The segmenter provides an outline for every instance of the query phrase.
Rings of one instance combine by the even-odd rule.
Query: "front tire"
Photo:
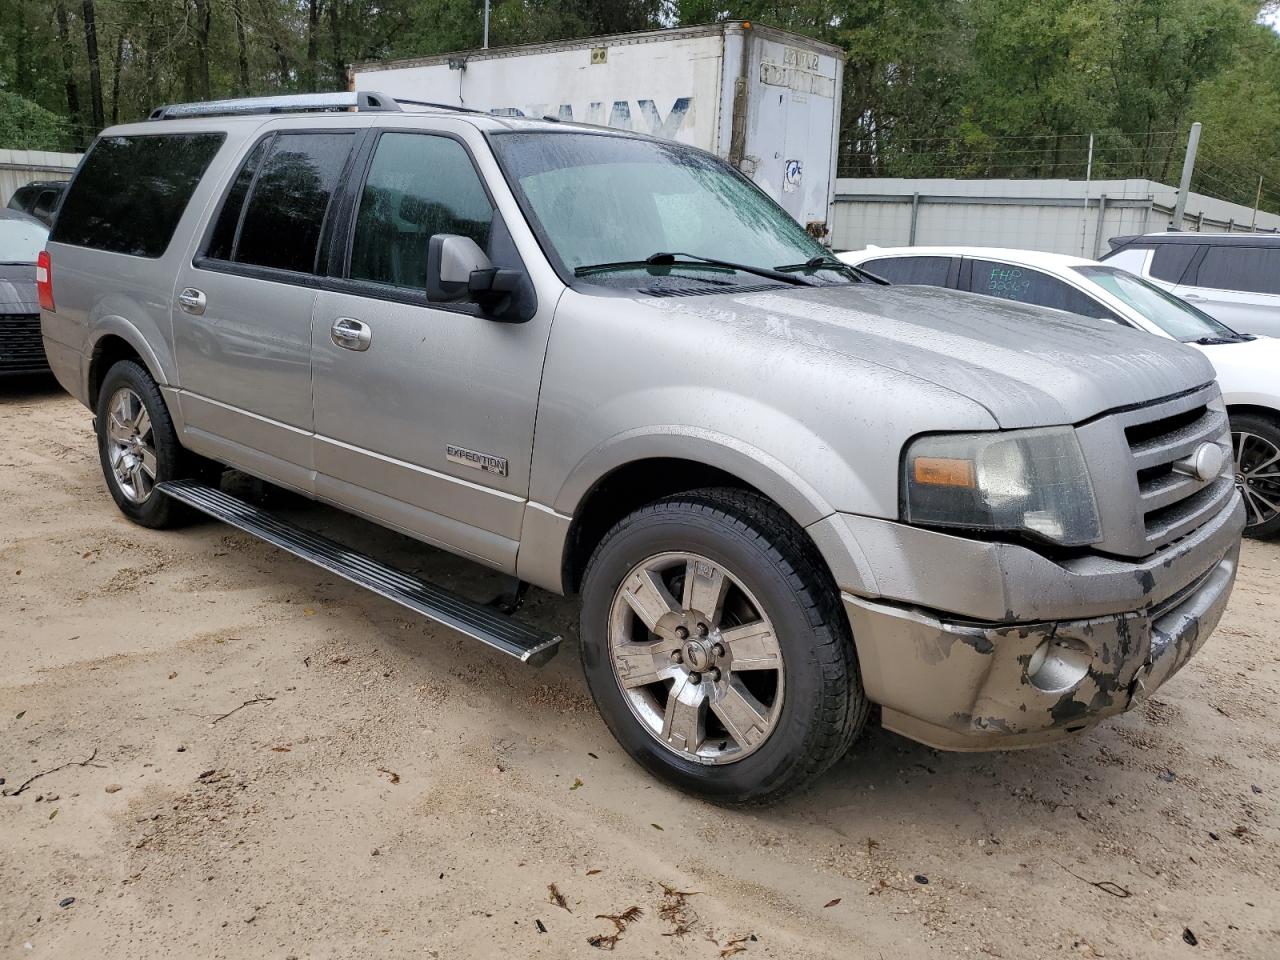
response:
[[[1280,421],[1274,418],[1252,413],[1231,414],[1230,422],[1237,489],[1241,491],[1245,502],[1247,519],[1244,535],[1256,539],[1271,539],[1280,534]]]
[[[100,460],[107,486],[118,507],[130,520],[145,527],[161,529],[181,525],[192,516],[183,506],[155,489],[156,483],[191,476],[191,469],[158,386],[148,372],[138,362],[129,360],[114,364],[104,377],[98,397],[96,420]]]
[[[812,544],[781,509],[758,495],[731,489],[710,489],[671,497],[644,507],[623,519],[604,537],[591,558],[584,579],[580,650],[588,684],[606,723],[627,752],[654,775],[686,791],[723,804],[769,803],[808,784],[844,754],[866,721],[869,705],[863,692],[848,622],[829,574]]]

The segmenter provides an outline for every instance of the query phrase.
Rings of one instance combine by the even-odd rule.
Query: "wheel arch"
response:
[[[577,592],[589,558],[605,533],[624,516],[643,505],[679,493],[706,487],[728,487],[752,492],[780,507],[802,530],[833,511],[812,488],[770,457],[740,445],[672,442],[670,435],[661,437],[661,443],[637,442],[626,445],[632,456],[618,457],[619,447],[614,445],[612,456],[601,458],[586,483],[582,466],[575,472],[557,503],[557,512],[570,518],[563,545],[559,575],[565,592]]]
[[[159,385],[164,382],[159,373],[161,366],[156,356],[140,333],[126,321],[120,318],[113,318],[119,322],[104,325],[95,332],[89,348],[86,375],[86,393],[91,409],[96,410],[99,391],[108,370],[122,360],[134,360],[140,363]]]

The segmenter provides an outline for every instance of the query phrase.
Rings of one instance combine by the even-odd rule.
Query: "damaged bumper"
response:
[[[1107,717],[1127,710],[1166,681],[1194,655],[1218,623],[1229,599],[1238,563],[1243,511],[1238,503],[1220,519],[1218,535],[1199,542],[1194,559],[1174,548],[1176,556],[1158,557],[1156,584],[1149,585],[1147,605],[1122,613],[1039,620],[1014,624],[983,622],[897,603],[842,594],[852,626],[868,698],[882,707],[884,727],[938,748],[954,750],[1007,749],[1045,744],[1083,730]],[[1195,571],[1170,583],[1158,573],[1185,569],[1191,560]],[[1054,583],[1040,583],[1047,595],[1055,594]]]

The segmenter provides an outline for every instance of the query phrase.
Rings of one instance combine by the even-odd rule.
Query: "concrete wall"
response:
[[[82,155],[77,153],[65,153],[0,149],[0,207],[6,206],[13,193],[20,187],[35,180],[68,180],[74,171]]]
[[[997,246],[1096,257],[1110,249],[1106,241],[1113,236],[1160,231],[1170,228],[1176,188],[1146,179],[1098,181],[1046,180],[966,180],[885,178],[843,179],[837,180],[832,241],[837,250],[860,249],[869,244],[883,246],[946,244]],[[1191,192],[1187,201],[1183,229],[1210,232],[1249,231],[1254,218],[1253,209]],[[1274,232],[1280,229],[1280,216],[1259,211],[1256,229]]]

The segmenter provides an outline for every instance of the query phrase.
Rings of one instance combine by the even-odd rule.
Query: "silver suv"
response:
[[[1234,583],[1244,512],[1230,474],[1226,417],[1209,362],[1191,348],[1097,321],[943,289],[884,285],[839,262],[746,179],[709,153],[603,128],[401,106],[364,93],[357,113],[341,95],[292,102],[256,101],[158,109],[151,121],[108,129],[92,147],[65,198],[42,268],[43,329],[51,363],[64,386],[94,411],[106,486],[123,513],[143,526],[170,527],[197,510],[215,516],[527,662],[545,661],[560,639],[292,525],[218,487],[223,465],[361,515],[551,592],[582,594],[580,653],[587,681],[608,726],[635,759],[666,781],[719,802],[766,802],[811,780],[843,754],[878,704],[883,726],[944,749],[993,749],[1049,743],[1130,707],[1184,665],[1216,625]]]

